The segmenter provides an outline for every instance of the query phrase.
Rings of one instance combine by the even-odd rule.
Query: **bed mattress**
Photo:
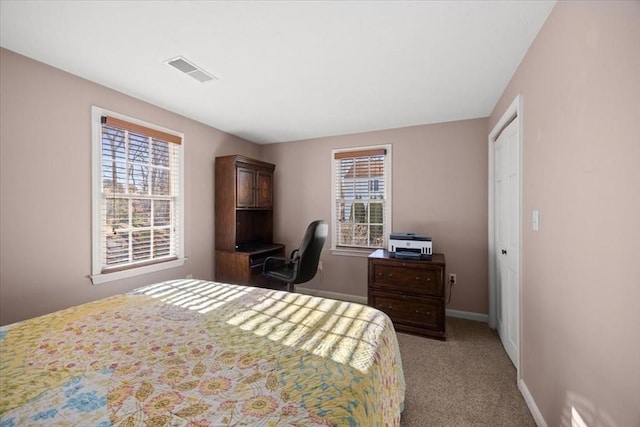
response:
[[[370,426],[399,425],[405,390],[404,376],[396,337],[391,321],[385,314],[368,306],[287,292],[197,280],[176,280],[150,285],[128,293],[85,304],[0,328],[0,423],[1,427],[29,425],[136,426],[223,426],[239,425],[268,426]]]

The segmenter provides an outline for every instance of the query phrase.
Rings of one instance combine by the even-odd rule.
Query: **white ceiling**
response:
[[[488,116],[556,1],[318,1],[314,2],[98,1],[0,1],[0,46],[249,140],[263,144]],[[202,83],[163,63],[179,54],[218,77],[217,81]]]

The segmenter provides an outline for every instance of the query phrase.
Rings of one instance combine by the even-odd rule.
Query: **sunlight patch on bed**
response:
[[[196,311],[203,314],[220,307],[227,303],[248,294],[251,289],[233,285],[210,282],[202,282],[191,280],[179,280],[152,285],[141,289],[137,293],[150,296],[154,298],[158,298],[165,303]]]
[[[320,357],[329,358],[338,363],[348,365],[363,372],[367,371],[373,362],[373,358],[383,326],[374,311],[368,310],[363,306],[350,303],[291,293],[273,292],[247,310],[235,314],[226,322],[244,330],[291,347],[297,347]],[[364,354],[371,357],[354,357],[355,354]]]
[[[363,372],[367,371],[374,361],[373,356],[379,343],[380,334],[384,327],[384,321],[377,312],[362,305],[299,294],[277,291],[257,294],[255,303],[249,305],[248,309],[230,312],[227,323],[243,330],[286,346],[301,349],[323,358],[329,358],[338,363],[350,366]],[[203,282],[196,280],[177,280],[153,285],[141,289],[135,293],[156,297],[165,303],[204,314],[221,307],[229,302],[250,294],[255,288],[215,282]]]

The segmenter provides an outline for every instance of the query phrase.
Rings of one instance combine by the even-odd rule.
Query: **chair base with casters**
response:
[[[298,249],[294,250],[289,258],[281,257],[269,257],[265,260],[263,268],[263,274],[267,279],[276,281],[286,285],[288,291],[293,292],[296,284],[307,282],[312,279],[316,274],[322,248],[326,240],[328,233],[328,225],[326,221],[318,220],[313,222],[308,226],[303,239]]]

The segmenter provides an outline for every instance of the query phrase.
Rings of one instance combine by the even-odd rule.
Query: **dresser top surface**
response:
[[[384,249],[378,249],[372,253],[368,256],[369,260],[389,260],[405,262],[414,263],[422,263],[441,264],[445,265],[445,258],[444,254],[438,253],[434,253],[431,260],[423,260],[401,259],[391,257],[388,251]]]

